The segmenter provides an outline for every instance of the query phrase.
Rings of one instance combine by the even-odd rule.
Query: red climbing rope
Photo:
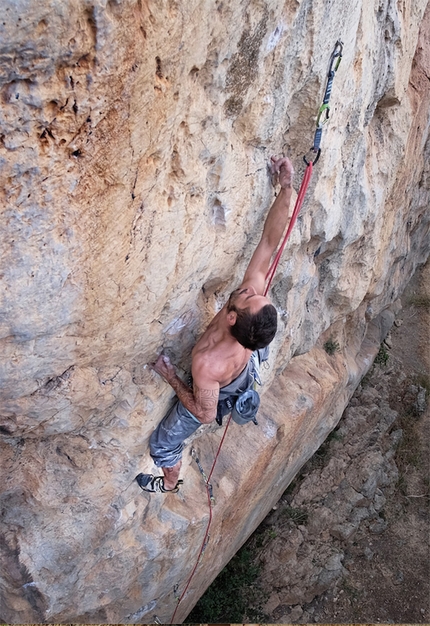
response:
[[[264,293],[266,297],[275,274],[281,256],[295,223],[303,203],[304,199],[310,180],[312,174],[313,166],[318,160],[321,152],[320,145],[322,133],[322,126],[328,120],[329,108],[328,104],[330,97],[334,75],[337,70],[342,57],[343,43],[338,39],[331,57],[327,83],[323,104],[319,110],[316,124],[317,128],[315,133],[314,144],[312,150],[316,155],[313,162],[308,160],[304,156],[304,160],[307,166],[305,172],[299,191],[294,208],[286,233],[266,276],[266,287]],[[169,624],[174,624],[174,619],[178,608],[188,589],[209,539],[209,531],[212,521],[212,508],[213,504],[212,489],[210,481],[213,472],[222,446],[231,420],[231,414],[226,425],[225,430],[220,443],[208,477],[206,477],[197,458],[196,459],[204,479],[207,493],[209,509],[209,518],[208,523],[198,556],[196,563],[188,579],[185,587],[180,597],[178,598],[176,607]],[[325,119],[320,121],[324,113]]]
[[[304,176],[286,234],[266,276],[267,283],[264,294],[266,295],[275,274],[281,256],[294,225],[304,200],[305,195],[312,173],[313,162],[308,162]],[[174,624],[174,619],[178,608],[188,589],[199,563],[209,538],[209,531],[212,521],[212,495],[210,481],[213,472],[231,420],[231,414],[230,416],[216,454],[208,477],[206,478],[201,470],[205,481],[205,485],[207,493],[209,509],[209,518],[208,523],[195,565],[188,579],[184,589],[181,595],[178,599],[176,607],[169,624]]]
[[[208,477],[205,481],[205,485],[208,499],[209,513],[209,518],[206,530],[196,563],[188,579],[185,587],[181,595],[178,599],[176,607],[169,624],[175,623],[173,621],[180,603],[185,595],[197,568],[205,548],[209,539],[209,531],[212,521],[212,495],[210,481],[213,472],[230,423],[231,419],[231,414],[228,420],[220,443],[216,454]]]
[[[263,295],[266,296],[270,287],[278,265],[281,256],[295,223],[300,210],[303,203],[307,188],[312,174],[313,164],[311,160],[307,165],[300,189],[298,194],[293,212],[286,233],[279,249],[267,273],[266,278],[267,284]]]

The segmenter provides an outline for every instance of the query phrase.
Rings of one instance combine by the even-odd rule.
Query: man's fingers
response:
[[[273,165],[277,170],[279,166],[279,163],[285,158],[281,156],[282,157],[276,156],[272,156],[271,159],[272,163],[273,161]]]
[[[292,171],[292,165],[290,159],[287,157],[282,157],[272,156],[271,159],[272,163],[270,163],[270,166],[272,173],[279,173],[282,167],[284,167],[288,170],[290,167]]]
[[[286,172],[290,172],[292,175],[294,172],[294,170],[291,164],[292,163],[283,162],[280,166],[280,172],[281,168],[284,168]]]
[[[157,368],[158,368],[166,363],[166,358],[168,363],[170,360],[162,354],[158,356],[156,361],[148,363],[149,367],[157,372]]]
[[[277,174],[276,163],[276,158],[272,156],[271,158],[271,162],[269,164],[269,169],[272,176]]]

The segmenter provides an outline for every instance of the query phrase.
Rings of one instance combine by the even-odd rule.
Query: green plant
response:
[[[329,456],[330,448],[329,441],[327,438],[320,446],[316,451],[314,454],[316,461],[318,461],[317,465],[322,466]]]
[[[338,342],[333,340],[333,338],[331,338],[325,342],[323,346],[325,351],[330,355],[332,355],[336,352],[340,351],[340,346]]]
[[[407,478],[412,468],[420,471],[426,466],[427,460],[426,452],[420,444],[420,438],[417,429],[417,417],[412,409],[405,406],[404,411],[396,421],[396,428],[401,428],[402,432],[402,436],[397,446],[394,459],[398,469],[399,475],[396,486],[399,492],[403,495],[407,496]]]
[[[259,586],[253,584],[258,577],[260,568],[253,562],[253,556],[249,548],[246,544],[231,560],[208,588],[186,619],[186,623],[247,623],[246,617],[262,621],[266,616],[262,613],[261,605],[266,599]],[[248,608],[256,604],[258,608]]]
[[[304,509],[287,506],[281,511],[296,524],[299,525],[303,525],[307,523],[308,517],[308,512]]]
[[[389,355],[385,346],[382,342],[379,349],[379,350],[373,362],[382,366],[386,366],[387,363],[389,358]]]
[[[370,384],[371,379],[374,369],[373,364],[371,367],[363,377],[360,382],[360,383],[363,388]]]
[[[415,295],[417,296],[413,296],[409,299],[408,304],[413,305],[417,307],[424,308],[427,310],[430,310],[430,296],[424,295]]]
[[[316,451],[308,462],[308,467],[304,466],[302,469],[302,473],[305,474],[309,471],[313,471],[315,469],[324,467],[330,458],[332,453],[331,444],[332,441],[340,441],[344,438],[337,428],[335,430],[331,431],[327,437]]]
[[[430,395],[430,377],[426,374],[417,374],[415,377],[413,382],[417,385],[423,387],[426,391],[426,396]]]
[[[396,490],[400,492],[402,496],[407,496],[407,485],[405,477],[403,473],[399,473],[399,475],[396,484]]]
[[[342,441],[343,437],[342,433],[341,433],[336,429],[334,430],[332,430],[328,436],[325,441],[325,443],[328,443],[332,441]]]
[[[296,475],[290,483],[287,488],[284,492],[282,497],[289,496],[287,495],[292,495],[299,483],[299,476]]]
[[[355,600],[359,597],[359,593],[357,589],[351,584],[350,584],[345,580],[343,580],[341,585],[345,593],[349,596],[351,600]]]

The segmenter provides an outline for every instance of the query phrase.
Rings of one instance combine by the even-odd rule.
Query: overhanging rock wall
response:
[[[210,544],[175,618],[182,621],[205,588],[262,519],[295,474],[336,423],[389,326],[391,309],[418,264],[429,256],[429,136],[430,16],[425,2],[264,1],[200,2],[45,0],[20,3],[6,0],[0,25],[1,301],[0,310],[3,545],[1,618],[6,622],[135,622],[169,621],[176,605],[174,587],[180,593],[195,562],[209,516],[200,473],[187,455],[183,467],[184,486],[179,495],[143,496],[133,479],[138,472],[153,469],[147,454],[148,437],[171,403],[172,391],[145,366],[163,347],[186,374],[191,345],[240,279],[261,233],[263,219],[274,196],[266,166],[271,154],[287,153],[301,178],[325,84],[328,61],[336,39],[344,40],[344,56],[334,81],[331,120],[324,131],[323,148],[302,212],[286,250],[270,295],[279,312],[280,328],[273,344],[258,427],[231,426],[213,477],[216,500]],[[206,470],[210,466],[223,431],[212,427],[203,429],[194,442]],[[342,349],[331,357],[322,348],[331,337]]]

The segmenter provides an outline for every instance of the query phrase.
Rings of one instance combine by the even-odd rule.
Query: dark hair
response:
[[[265,304],[257,313],[252,314],[249,308],[241,309],[237,309],[233,304],[227,309],[230,311],[235,311],[237,316],[235,324],[230,327],[231,334],[242,346],[253,351],[267,346],[273,339],[276,333],[277,327],[277,313],[275,307],[271,304]]]

